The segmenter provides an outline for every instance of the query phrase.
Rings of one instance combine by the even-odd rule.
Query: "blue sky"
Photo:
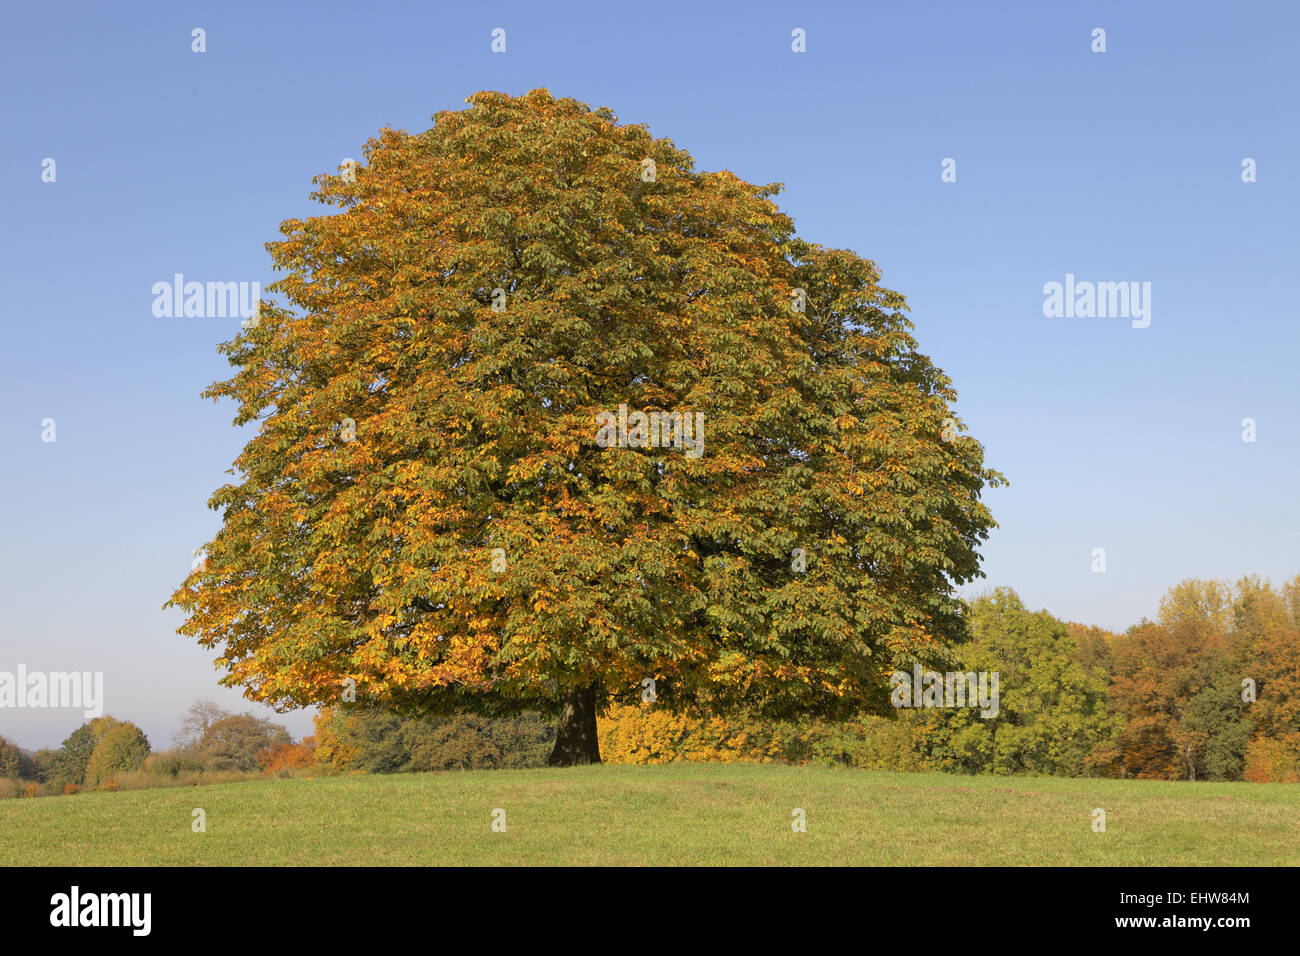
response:
[[[1258,573],[1280,581],[1300,572],[1300,403],[1293,385],[1300,331],[1295,308],[1300,6],[1292,3],[813,4],[375,3],[186,3],[128,6],[84,2],[13,6],[0,39],[3,121],[0,288],[7,348],[0,350],[0,516],[6,613],[0,628],[0,670],[103,670],[108,713],[137,722],[160,748],[196,696],[268,714],[217,686],[210,653],[174,633],[180,614],[159,610],[219,521],[204,505],[243,443],[230,405],[200,401],[200,390],[229,371],[215,346],[235,333],[239,319],[154,317],[152,285],[179,272],[196,281],[273,281],[264,244],[284,219],[318,210],[307,198],[313,174],[334,170],[383,125],[419,130],[481,88],[518,94],[539,86],[613,111],[692,152],[700,169],[728,168],[752,182],[785,182],[781,203],[806,238],[874,258],[886,284],[908,296],[919,344],[956,382],[959,414],[1012,485],[986,497],[1000,525],[985,549],[986,587],[1007,585],[1061,617],[1121,629],[1154,612],[1161,594],[1181,579]],[[1045,318],[1043,286],[1070,273],[1079,280],[1151,282],[1151,326],[1137,330],[1124,318]],[[56,745],[83,720],[74,710],[0,710],[0,733],[28,747]],[[279,717],[296,735],[311,731],[309,711]],[[489,50],[494,27],[506,29],[506,53]],[[806,30],[807,53],[791,52],[792,29]],[[1091,52],[1093,28],[1106,29],[1106,53]],[[1256,159],[1257,182],[1242,183],[1243,158]],[[939,181],[946,157],[956,159],[957,182]],[[193,28],[206,30],[206,53],[191,52]],[[44,418],[56,419],[56,442],[41,441]],[[1256,420],[1257,441],[1241,441],[1245,417]],[[42,182],[44,158],[56,160],[56,181]],[[1106,573],[1092,572],[1097,547],[1106,549]]]

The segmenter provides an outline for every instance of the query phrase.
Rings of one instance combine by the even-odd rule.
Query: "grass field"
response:
[[[1300,865],[1300,786],[973,777],[737,764],[680,764],[276,780],[182,789],[105,793],[0,801],[0,865],[462,865],[573,864],[720,865]],[[198,806],[206,812],[206,833],[191,832],[192,810]],[[807,832],[792,832],[792,809],[806,811]],[[1106,810],[1106,833],[1092,832],[1092,810]],[[495,808],[505,810],[505,833],[490,829]]]

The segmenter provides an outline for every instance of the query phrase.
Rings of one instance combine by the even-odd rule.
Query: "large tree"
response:
[[[951,382],[915,347],[902,296],[879,286],[876,265],[853,253],[804,242],[772,200],[780,185],[755,186],[728,172],[697,172],[688,153],[611,113],[537,90],[517,98],[485,91],[417,135],[385,128],[365,146],[364,161],[318,177],[315,198],[338,211],[281,224],[282,239],[267,245],[280,278],[267,289],[281,298],[222,348],[238,372],[204,394],[238,401],[236,424],[258,423],[227,484],[210,499],[224,524],[171,602],[188,612],[181,631],[220,651],[224,682],[280,709],[339,700],[346,686],[379,705],[423,712],[541,710],[559,717],[554,764],[598,761],[595,716],[611,699],[637,700],[653,679],[657,705],[717,712],[743,705],[770,716],[842,716],[887,709],[889,671],[942,657],[964,632],[956,586],[980,574],[977,550],[993,523],[979,492],[1000,479],[953,415]],[[639,447],[638,413],[672,413],[703,429],[669,447]],[[601,427],[626,412],[629,432]]]

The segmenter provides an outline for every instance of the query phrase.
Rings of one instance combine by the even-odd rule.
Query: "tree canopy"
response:
[[[337,211],[284,223],[268,249],[279,277],[255,320],[223,347],[236,373],[204,394],[237,402],[236,424],[257,426],[211,503],[223,525],[171,602],[187,612],[181,631],[220,653],[225,683],[278,708],[339,702],[347,687],[374,704],[421,712],[539,710],[560,715],[554,763],[595,760],[595,712],[611,700],[635,701],[651,679],[660,705],[691,710],[836,717],[888,709],[888,673],[943,658],[965,632],[956,586],[980,575],[977,549],[994,523],[979,494],[1001,480],[954,416],[952,383],[917,347],[903,296],[882,287],[873,261],[803,240],[773,201],[780,185],[754,186],[728,171],[698,172],[686,151],[601,109],[536,90],[519,97],[483,91],[418,134],[384,128],[365,146],[364,161],[318,177],[314,198]]]

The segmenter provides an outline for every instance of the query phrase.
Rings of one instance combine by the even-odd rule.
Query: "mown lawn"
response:
[[[1300,785],[1275,785],[972,777],[739,764],[678,764],[276,780],[215,786],[0,801],[0,865],[555,865],[817,865],[1300,865]],[[191,832],[192,809],[205,810],[207,832]],[[792,832],[793,808],[806,811],[807,832]],[[1092,830],[1093,808],[1106,810],[1106,833]],[[493,810],[505,810],[506,832],[492,832]]]

